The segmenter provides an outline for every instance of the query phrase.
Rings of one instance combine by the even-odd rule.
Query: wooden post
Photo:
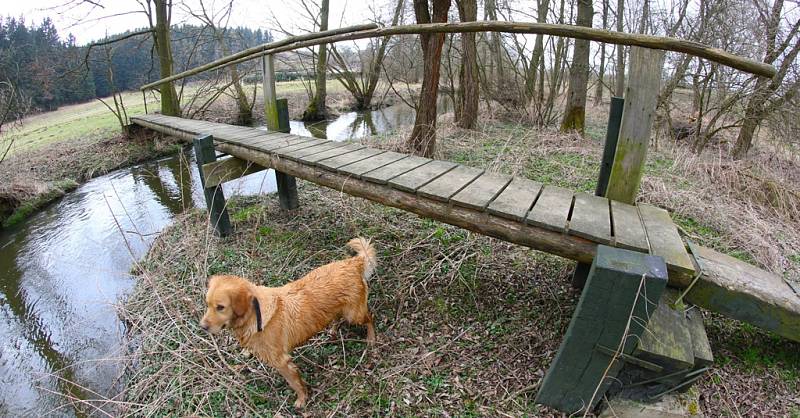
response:
[[[264,92],[265,114],[266,125],[269,130],[288,133],[290,129],[288,111],[288,101],[284,99],[277,100],[276,93],[274,70],[274,60],[273,55],[262,56],[263,88]],[[296,209],[299,205],[295,178],[286,174],[275,170],[279,199],[281,208],[285,210]]]
[[[218,186],[206,187],[203,165],[209,163],[216,161],[217,158],[213,143],[213,137],[209,135],[194,137],[193,145],[200,176],[201,183],[202,184],[211,222],[218,234],[223,237],[229,235],[231,231],[231,226],[229,216],[227,211],[222,186]]]
[[[606,192],[606,198],[630,204],[635,203],[646,159],[652,124],[657,102],[657,98],[660,87],[664,57],[664,51],[632,47],[630,54],[630,76],[626,87],[624,109],[617,145]]]
[[[569,414],[590,411],[603,396],[625,361],[638,361],[631,356],[667,283],[667,270],[663,259],[637,252],[600,245],[578,305],[554,360],[543,380],[535,402],[547,405]],[[641,362],[646,366],[656,368],[660,366]]]
[[[607,126],[607,130],[604,148],[595,195],[604,197],[608,183],[611,169],[617,144],[623,111],[624,99],[617,97],[612,97]],[[582,289],[588,276],[590,269],[590,264],[582,263],[578,263],[573,274],[572,281],[572,286],[577,289]]]

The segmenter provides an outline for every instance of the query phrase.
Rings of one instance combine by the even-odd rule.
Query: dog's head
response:
[[[200,323],[201,327],[214,335],[224,328],[230,328],[238,320],[242,319],[252,308],[252,302],[253,296],[252,285],[244,279],[236,276],[215,275],[209,278],[206,298],[207,310]]]

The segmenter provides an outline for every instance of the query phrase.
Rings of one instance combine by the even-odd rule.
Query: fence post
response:
[[[607,130],[602,158],[595,195],[604,197],[605,195],[618,139],[624,104],[624,99],[617,97],[612,97],[610,107],[607,125]],[[573,274],[572,281],[572,286],[577,289],[582,289],[587,279],[590,268],[590,264],[582,263],[578,263]]]
[[[605,195],[607,198],[630,204],[635,204],[646,159],[653,119],[655,112],[662,74],[664,58],[664,51],[633,46],[630,51],[630,77],[626,87],[624,108],[617,145]]]
[[[270,131],[283,132],[289,133],[288,103],[286,99],[277,100],[276,95],[274,64],[274,59],[272,54],[262,56],[262,63],[265,117],[267,127]],[[285,210],[296,209],[299,205],[295,178],[286,174],[275,170],[279,199],[281,208]]]
[[[229,217],[226,206],[223,190],[221,185],[205,188],[206,184],[203,167],[204,164],[216,161],[216,154],[213,143],[213,137],[209,135],[194,137],[193,143],[196,160],[207,206],[210,216],[211,222],[218,234],[223,237],[229,235],[231,231],[231,226]]]

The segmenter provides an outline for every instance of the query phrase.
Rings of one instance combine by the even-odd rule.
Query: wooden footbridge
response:
[[[220,204],[209,191],[226,181],[268,168],[275,169],[283,208],[297,207],[294,177],[510,242],[593,265],[581,301],[556,359],[543,383],[537,401],[571,412],[596,404],[596,387],[608,386],[624,361],[672,377],[676,367],[684,372],[682,386],[696,377],[711,360],[703,327],[674,325],[692,316],[675,306],[675,297],[664,290],[666,278],[678,299],[752,324],[800,342],[800,297],[787,280],[708,248],[684,241],[667,211],[654,206],[609,199],[463,165],[354,144],[288,134],[287,104],[276,99],[272,66],[273,53],[334,41],[398,33],[499,30],[491,25],[432,24],[379,29],[368,26],[310,34],[251,49],[143,87],[148,88],[205,70],[233,64],[258,56],[263,57],[265,103],[269,131],[154,114],[141,115],[130,118],[135,125],[194,142],[209,205],[219,216]],[[615,152],[609,188],[617,184],[633,189],[633,202],[647,145],[662,61],[644,55],[640,62],[656,63],[658,72],[632,68],[625,106]],[[774,68],[693,43],[653,44],[653,39],[672,39],[613,33],[594,29],[574,31],[566,25],[508,24],[499,29],[552,34],[692,53],[756,74],[772,76]],[[689,348],[665,353],[658,346],[668,339],[676,348],[680,339],[688,339]],[[643,318],[639,326],[622,325],[630,311]],[[615,180],[615,169],[623,165],[634,168]],[[640,337],[616,350],[616,341],[626,341],[631,334]],[[230,156],[217,162],[214,149]],[[651,299],[671,300],[669,308]],[[646,285],[636,285],[640,277],[648,279]],[[646,289],[649,293],[643,299],[638,296]],[[649,334],[643,332],[649,318]],[[657,84],[647,84],[647,76]]]

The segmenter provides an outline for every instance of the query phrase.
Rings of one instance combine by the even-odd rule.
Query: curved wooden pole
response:
[[[634,46],[684,53],[713,61],[748,73],[771,78],[776,74],[776,69],[771,65],[737,55],[693,41],[669,37],[626,33],[569,25],[519,22],[483,21],[469,22],[439,23],[393,26],[381,28],[374,24],[360,25],[291,37],[278,41],[247,49],[212,62],[142,86],[141,90],[153,88],[165,82],[172,81],[212,69],[239,63],[266,55],[298,49],[327,43],[404,34],[437,33],[496,32],[538,34],[567,37],[614,44]]]
[[[255,47],[249,48],[189,70],[184,71],[142,86],[139,90],[145,90],[155,88],[162,84],[197,74],[201,72],[238,63],[268,54],[260,52],[299,42],[310,42],[316,39],[343,34],[355,34],[367,30],[373,30],[379,27],[377,24],[363,24],[319,32],[311,32],[303,35],[293,36],[277,41],[263,44]]]

